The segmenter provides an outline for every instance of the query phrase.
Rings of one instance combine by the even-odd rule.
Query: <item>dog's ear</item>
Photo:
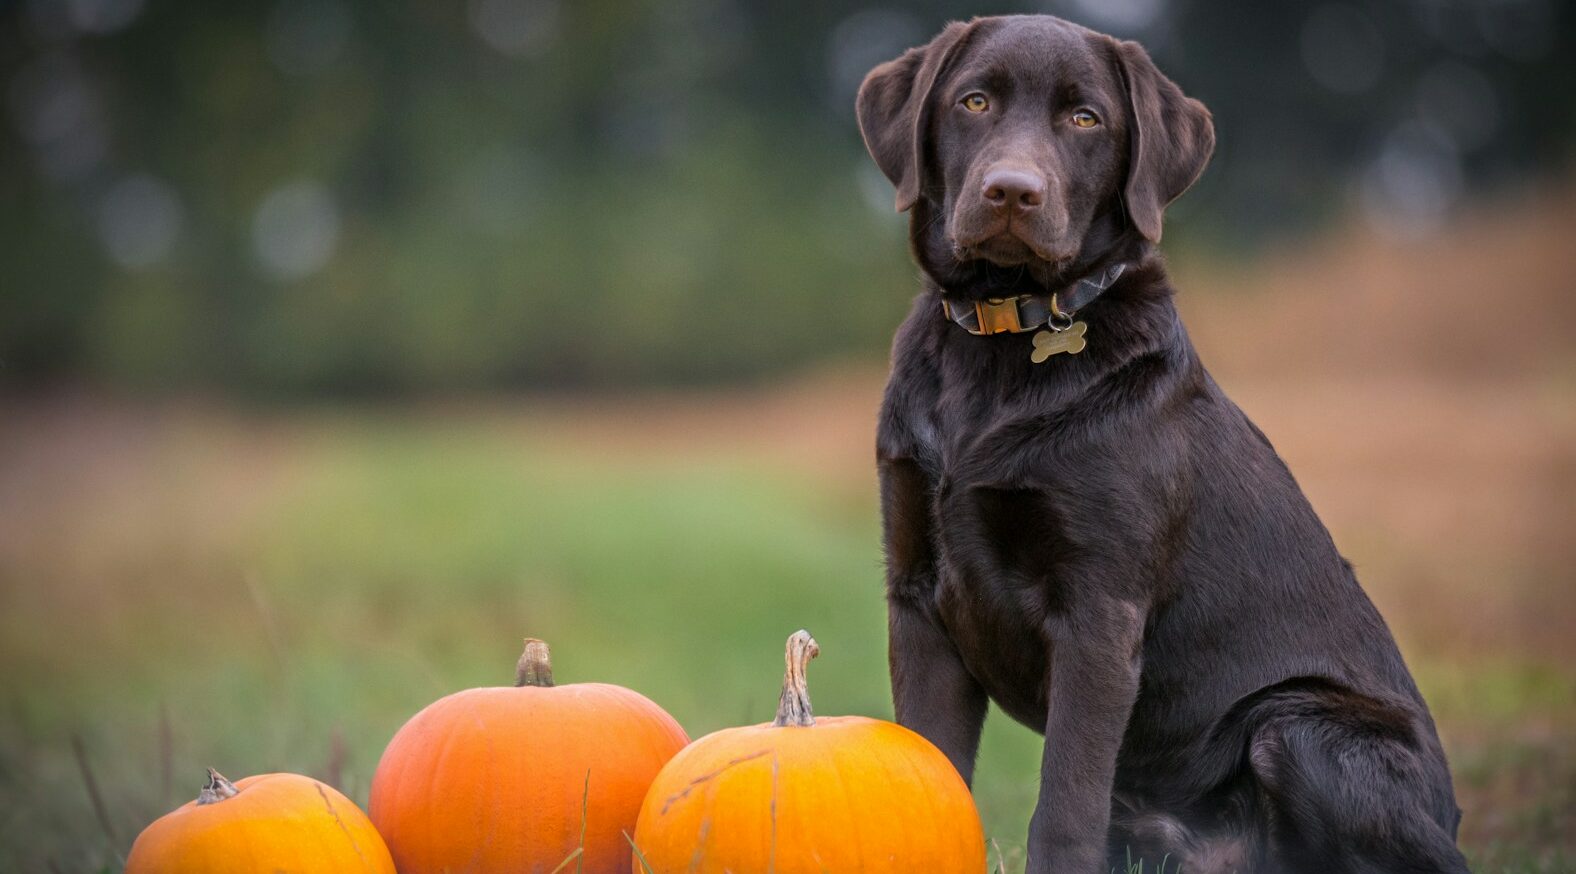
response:
[[[1162,220],[1165,207],[1188,189],[1202,173],[1214,150],[1215,136],[1211,113],[1201,102],[1185,96],[1176,84],[1160,72],[1142,46],[1135,42],[1112,40],[1119,69],[1127,92],[1130,133],[1129,167],[1124,193],[1128,215],[1141,234],[1151,242],[1161,239]]]
[[[924,175],[922,134],[926,121],[930,94],[940,73],[974,27],[973,23],[952,22],[927,45],[910,49],[898,58],[875,67],[865,78],[858,92],[856,110],[860,131],[868,151],[878,166],[896,188],[896,209],[900,212],[909,209],[918,198]]]

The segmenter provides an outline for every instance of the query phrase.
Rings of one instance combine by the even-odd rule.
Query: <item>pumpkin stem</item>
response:
[[[207,781],[196,800],[196,805],[205,805],[214,804],[238,795],[238,790],[234,784],[210,766],[207,770]]]
[[[525,638],[524,643],[524,650],[517,665],[515,686],[520,687],[526,686],[549,687],[554,686],[550,658],[550,651],[546,642],[533,638]]]
[[[777,713],[773,725],[780,727],[790,726],[809,727],[815,724],[808,692],[806,673],[809,662],[819,654],[819,646],[807,631],[799,630],[788,638],[785,657],[786,670]]]

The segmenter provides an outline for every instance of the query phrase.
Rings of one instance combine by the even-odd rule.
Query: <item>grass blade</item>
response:
[[[571,861],[583,862],[584,851],[584,847],[582,846],[577,848],[573,851],[548,874],[560,874]],[[577,863],[577,872],[580,866]]]
[[[576,870],[577,874],[583,874],[583,858],[588,818],[588,809],[590,769],[587,769],[583,790],[582,803],[582,816],[579,849],[582,859],[577,863]]]
[[[96,817],[112,848],[117,842],[116,835],[96,779],[88,759],[83,741],[79,735],[73,734],[71,738],[71,745],[88,795]]]
[[[630,845],[635,856],[642,868],[644,874],[654,874],[653,870],[638,847],[630,836],[627,831],[621,832]]]

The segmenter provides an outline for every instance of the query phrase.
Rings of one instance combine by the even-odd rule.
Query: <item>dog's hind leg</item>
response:
[[[1259,870],[1258,858],[1260,854],[1256,836],[1242,829],[1240,824],[1218,823],[1214,829],[1189,828],[1180,816],[1154,811],[1138,812],[1123,810],[1114,812],[1108,850],[1107,869],[1116,872],[1140,871],[1158,874],[1248,874]]]
[[[1388,716],[1375,720],[1373,707],[1355,713],[1335,702],[1303,699],[1303,705],[1270,717],[1254,734],[1248,758],[1263,795],[1272,871],[1366,874],[1470,874],[1465,861],[1454,842],[1458,816],[1446,766],[1431,733]]]

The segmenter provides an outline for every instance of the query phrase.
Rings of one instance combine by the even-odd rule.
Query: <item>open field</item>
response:
[[[561,682],[597,678],[650,694],[696,735],[769,716],[777,695],[783,637],[800,626],[813,630],[824,651],[809,673],[818,712],[889,715],[871,442],[880,365],[855,363],[767,389],[584,400],[488,399],[401,406],[257,410],[195,400],[138,404],[84,392],[0,400],[0,871],[113,871],[138,828],[194,791],[206,764],[232,775],[299,769],[334,782],[362,803],[381,747],[406,717],[448,690],[508,682],[522,635],[548,638]],[[1576,210],[1570,198],[1520,209],[1517,218],[1475,217],[1440,241],[1400,246],[1347,237],[1230,273],[1185,263],[1177,269],[1194,335],[1220,381],[1277,444],[1392,625],[1438,717],[1466,812],[1462,840],[1482,872],[1576,871],[1576,595],[1572,582],[1576,453],[1576,246]],[[1036,787],[1037,737],[996,715],[989,724],[976,788],[988,829],[1014,870]],[[105,804],[100,821],[85,787],[74,739]]]

